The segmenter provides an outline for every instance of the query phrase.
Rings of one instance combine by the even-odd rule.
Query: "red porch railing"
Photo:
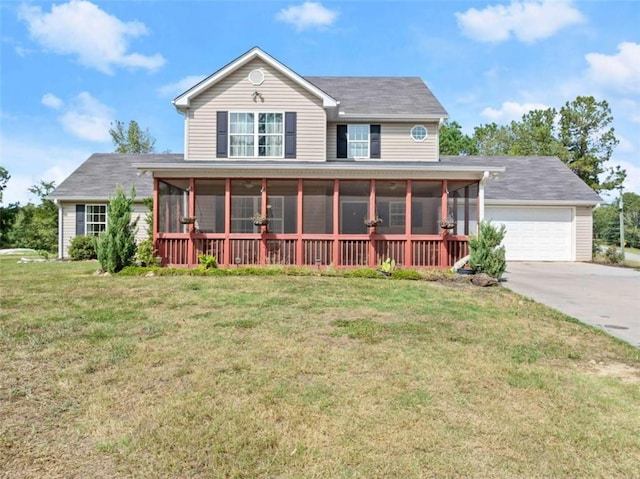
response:
[[[434,268],[450,267],[457,261],[468,254],[468,244],[465,236],[427,236],[395,239],[388,236],[344,237],[336,239],[330,239],[326,237],[316,238],[310,235],[304,235],[301,239],[295,235],[241,235],[246,237],[240,237],[236,234],[226,238],[220,234],[193,234],[172,233],[159,235],[155,246],[164,266],[194,266],[198,264],[198,254],[204,254],[216,256],[221,266],[243,265],[282,265],[351,267],[374,266],[390,258],[403,267]],[[228,256],[228,265],[224,262]]]

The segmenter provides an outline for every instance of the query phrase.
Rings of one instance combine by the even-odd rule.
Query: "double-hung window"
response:
[[[85,234],[91,236],[97,236],[106,229],[107,221],[107,205],[88,204],[85,208]]]
[[[283,113],[271,112],[230,112],[229,117],[229,133],[230,157],[264,157],[281,158],[284,154],[284,124]]]
[[[370,125],[349,124],[347,130],[347,138],[348,158],[369,158],[370,129]]]

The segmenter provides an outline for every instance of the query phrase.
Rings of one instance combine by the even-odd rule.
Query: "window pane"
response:
[[[257,213],[261,213],[261,180],[258,179],[254,180],[232,180],[231,185],[231,233],[255,233],[260,231],[260,227],[253,224],[253,216]]]
[[[440,228],[438,222],[441,216],[442,183],[440,181],[424,182],[414,181],[412,184],[412,201],[411,205],[412,211],[412,223],[411,228],[412,234],[440,234]]]
[[[189,180],[164,180],[159,182],[159,219],[158,232],[179,233],[186,232],[186,225],[180,224],[180,217],[187,216],[188,210],[188,194]]]
[[[209,233],[224,233],[225,215],[225,180],[196,180],[195,192],[196,224],[198,231]]]
[[[376,209],[377,215],[381,217],[383,221],[381,225],[377,227],[376,231],[383,234],[405,234],[406,206],[406,181],[376,181]]]
[[[340,234],[365,234],[369,231],[364,222],[369,216],[370,181],[341,181],[339,190],[340,194]]]
[[[289,180],[275,181],[269,180],[267,184],[267,190],[268,194],[267,201],[267,216],[270,222],[269,223],[268,231],[272,233],[288,233],[293,234],[297,232],[297,180]]]
[[[303,181],[303,233],[308,234],[333,234],[333,194],[334,182],[330,180],[328,181]]]

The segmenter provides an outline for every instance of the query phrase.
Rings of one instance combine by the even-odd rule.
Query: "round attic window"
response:
[[[427,138],[428,132],[426,127],[422,125],[415,125],[411,130],[411,136],[414,141],[418,142],[422,142]]]
[[[252,85],[256,86],[260,85],[264,82],[265,78],[263,70],[259,69],[255,69],[250,72],[248,76],[248,79]]]

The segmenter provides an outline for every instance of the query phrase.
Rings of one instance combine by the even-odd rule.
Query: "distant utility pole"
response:
[[[619,188],[620,190],[619,211],[620,233],[620,254],[622,262],[626,261],[625,260],[625,255],[624,246],[625,242],[624,235],[624,229],[623,194],[623,187],[622,184]]]

